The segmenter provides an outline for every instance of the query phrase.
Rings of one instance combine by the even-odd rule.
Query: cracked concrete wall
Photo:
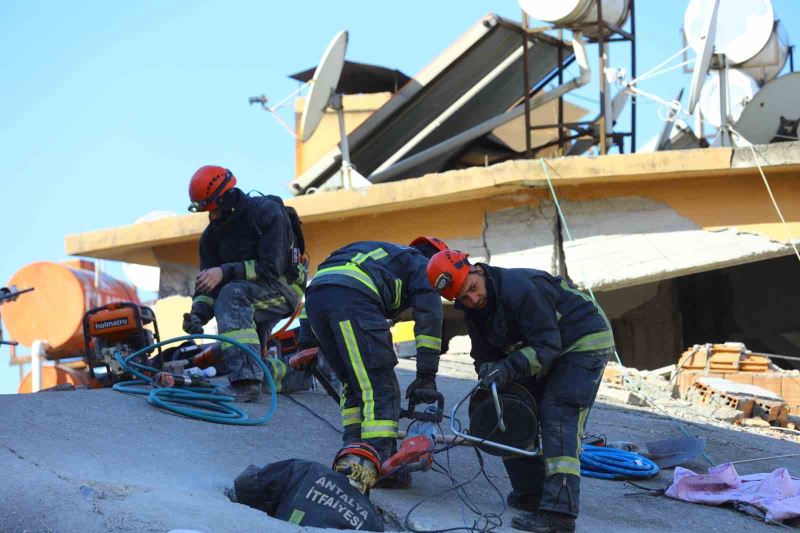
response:
[[[703,271],[785,255],[792,250],[785,244],[760,236],[731,229],[708,232],[667,205],[640,196],[577,202],[562,200],[561,204],[574,242],[564,237],[564,247],[569,276],[579,285],[601,291],[637,285]],[[495,266],[536,268],[553,272],[556,258],[554,243],[555,210],[552,203],[543,202],[537,207],[524,206],[486,214],[483,235],[467,239],[453,239],[450,245],[468,252],[477,260],[486,260]]]

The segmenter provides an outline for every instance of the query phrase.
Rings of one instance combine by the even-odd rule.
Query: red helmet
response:
[[[233,188],[236,184],[236,179],[229,169],[218,166],[203,166],[196,171],[190,180],[189,189],[189,194],[191,203],[188,209],[192,212],[211,211],[217,208],[217,203],[224,193]]]
[[[449,249],[446,243],[440,239],[436,237],[421,236],[414,239],[409,245],[411,247],[418,247],[424,254],[425,248],[429,248],[431,252],[431,256],[437,252]]]
[[[470,271],[471,266],[468,260],[468,254],[455,250],[448,249],[437,253],[431,258],[427,266],[427,274],[430,285],[434,288],[445,298],[452,301],[456,298],[464,283]]]
[[[375,448],[366,442],[354,442],[347,444],[338,451],[334,459],[332,466],[335,468],[338,461],[348,455],[355,455],[365,459],[374,465],[376,469],[376,475],[380,476],[381,468],[381,463],[379,455]]]

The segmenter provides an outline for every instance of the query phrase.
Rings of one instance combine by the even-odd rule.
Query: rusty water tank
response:
[[[98,287],[95,287],[95,275],[93,263],[86,261],[72,261],[63,263],[41,262],[31,263],[15,273],[7,285],[16,285],[18,289],[34,287],[34,291],[19,297],[16,301],[3,305],[3,320],[10,338],[30,347],[33,341],[38,339],[47,341],[50,347],[47,353],[47,359],[55,359],[82,354],[84,350],[82,319],[85,312],[94,307],[118,301],[131,301],[139,303],[135,287],[105,274],[98,274]]]
[[[76,369],[59,365],[51,365],[43,365],[41,375],[41,390],[48,389],[60,385],[69,384],[76,387],[83,386],[89,386],[91,379],[87,370]],[[20,394],[27,394],[32,392],[32,372],[28,372],[25,377],[21,380],[17,393]]]

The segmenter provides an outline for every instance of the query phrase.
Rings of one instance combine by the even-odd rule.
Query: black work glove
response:
[[[498,388],[501,388],[509,383],[513,377],[512,369],[507,359],[496,363],[491,363],[492,366],[488,367],[484,370],[483,365],[481,365],[481,371],[483,371],[481,377],[481,386],[490,387],[493,383],[497,385]]]
[[[421,372],[418,371],[415,379],[408,387],[406,391],[405,398],[408,399],[412,398],[419,390],[437,390],[435,378],[435,374],[431,373]]]
[[[183,316],[183,320],[182,329],[188,334],[203,334],[203,324],[201,319],[197,315],[190,313],[185,313]]]

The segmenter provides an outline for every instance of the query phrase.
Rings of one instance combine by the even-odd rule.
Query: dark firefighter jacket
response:
[[[281,198],[274,196],[249,197],[238,189],[233,189],[237,195],[234,211],[223,220],[211,221],[202,234],[199,249],[201,270],[221,266],[223,273],[223,282],[210,294],[195,293],[191,310],[205,322],[213,316],[213,303],[221,287],[226,283],[233,280],[257,281],[273,285],[282,292],[289,289],[286,275],[292,266],[292,249],[294,245],[294,233]],[[294,281],[293,289],[302,293],[303,279]]]
[[[428,259],[416,249],[386,242],[364,241],[352,243],[333,252],[319,267],[308,289],[312,291],[329,284],[351,287],[371,297],[379,304],[386,318],[392,319],[411,306],[414,323],[418,369],[435,372],[438,368],[438,357],[441,350],[442,312],[441,297],[428,283],[426,271]]]
[[[276,518],[303,526],[370,531],[383,531],[383,522],[368,498],[351,485],[345,475],[319,463],[297,459],[291,459],[267,465],[260,469],[252,465],[243,471],[235,480],[235,491],[238,502],[263,511]]]
[[[555,359],[567,353],[591,351],[613,347],[613,337],[603,312],[589,297],[561,278],[540,270],[515,268],[507,269],[481,264],[486,273],[488,302],[483,310],[467,309],[457,303],[457,308],[464,310],[468,330],[472,345],[471,355],[478,372],[482,363],[498,361],[508,357],[519,375],[536,375],[547,372]]]

